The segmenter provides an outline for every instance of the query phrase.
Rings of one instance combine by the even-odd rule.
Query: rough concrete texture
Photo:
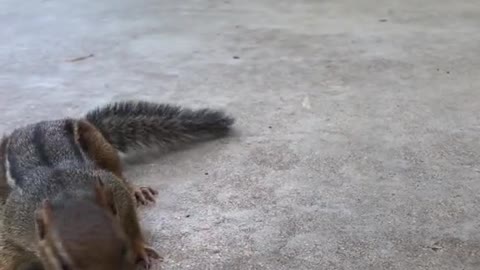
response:
[[[0,0],[0,93],[0,131],[7,132],[20,125],[40,120],[80,115],[88,109],[110,101],[135,98],[197,107],[208,106],[224,108],[237,117],[236,134],[228,138],[199,145],[129,168],[129,179],[140,185],[151,185],[160,191],[157,205],[141,210],[143,224],[150,240],[167,259],[156,267],[168,269],[480,269],[480,55],[480,8],[478,1],[414,0],[383,1],[365,0],[257,0],[194,0],[26,1]],[[72,60],[93,54],[90,58]]]

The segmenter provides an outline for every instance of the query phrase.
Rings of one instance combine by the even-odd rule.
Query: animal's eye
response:
[[[67,262],[64,258],[59,257],[58,260],[59,260],[60,268],[62,270],[71,270],[72,268]]]
[[[123,245],[121,249],[121,257],[124,258],[126,257],[128,253],[128,249],[126,245]]]
[[[64,270],[70,270],[71,269],[69,265],[68,265],[63,261],[61,261],[61,269]]]
[[[24,264],[23,264],[19,266],[21,267],[16,269],[27,270],[42,270],[44,269],[43,265],[39,262],[35,261],[37,262],[31,262],[26,265]]]

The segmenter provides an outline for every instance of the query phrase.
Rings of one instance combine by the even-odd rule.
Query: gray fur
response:
[[[69,119],[63,120],[45,121],[23,127],[15,130],[9,137],[6,152],[6,164],[8,164],[7,178],[13,178],[14,185],[22,188],[32,171],[42,167],[49,168],[56,168],[69,167],[74,168],[88,164],[92,164],[85,156],[84,152],[80,145],[74,141],[74,135],[76,128],[76,121]],[[13,188],[12,184],[8,184]]]
[[[104,137],[118,150],[125,153],[139,148],[156,147],[163,149],[178,146],[179,144],[192,142],[224,136],[229,132],[231,126],[234,122],[233,118],[218,110],[206,109],[192,110],[173,105],[165,104],[159,104],[141,101],[128,101],[110,104],[92,111],[86,115],[86,119],[100,130]]]

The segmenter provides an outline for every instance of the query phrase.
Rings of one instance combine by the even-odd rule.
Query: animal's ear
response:
[[[47,233],[52,224],[53,212],[51,204],[49,200],[45,199],[42,203],[40,207],[40,208],[35,211],[35,220],[37,237],[41,240],[44,240]]]
[[[101,179],[97,179],[95,186],[95,194],[97,203],[102,207],[103,207],[110,211],[115,217],[118,213],[117,208],[114,201],[113,193],[110,188],[106,187],[102,180]]]

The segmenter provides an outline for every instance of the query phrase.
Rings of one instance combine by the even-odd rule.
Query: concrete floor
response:
[[[477,1],[417,0],[382,1],[366,0],[256,0],[192,0],[28,1],[0,0],[0,109],[0,132],[8,132],[20,125],[40,120],[80,115],[91,108],[113,100],[135,99],[224,108],[237,117],[237,135],[162,156],[160,159],[130,167],[129,176],[135,183],[152,185],[161,191],[157,205],[141,210],[143,223],[150,239],[167,259],[157,267],[164,269],[449,269],[480,269],[480,33],[480,6]]]

